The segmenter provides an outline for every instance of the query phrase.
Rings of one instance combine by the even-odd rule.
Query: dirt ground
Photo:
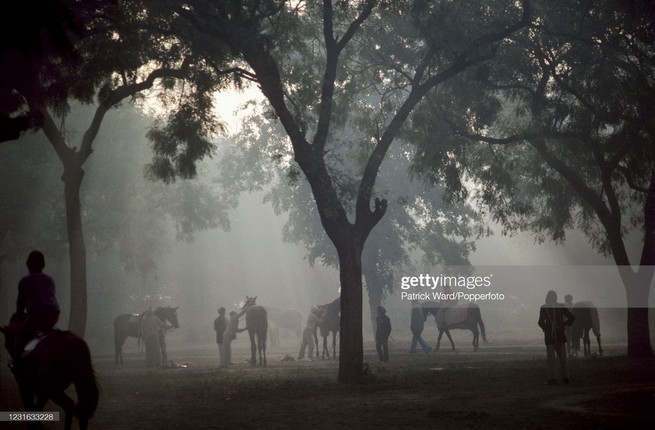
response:
[[[100,403],[90,425],[91,429],[306,429],[423,429],[655,429],[655,360],[629,360],[624,356],[625,345],[606,345],[604,357],[578,358],[571,361],[572,384],[545,387],[546,369],[544,346],[536,344],[484,345],[477,354],[466,347],[453,351],[408,354],[406,349],[393,349],[389,363],[378,363],[371,345],[365,345],[365,361],[369,364],[368,381],[360,385],[343,385],[336,382],[338,362],[334,360],[300,361],[281,361],[286,355],[295,356],[297,350],[294,345],[269,349],[267,367],[252,367],[248,364],[249,352],[245,343],[238,343],[234,353],[235,366],[227,370],[217,369],[218,355],[211,346],[180,347],[169,350],[169,358],[182,367],[152,370],[145,369],[143,355],[134,350],[125,353],[125,367],[116,369],[111,355],[93,356],[101,392]],[[0,385],[0,411],[21,410],[15,383],[3,357]],[[25,428],[22,424],[2,422],[0,428]],[[64,423],[47,423],[46,429],[60,429]],[[48,403],[46,410],[58,410],[54,404]]]

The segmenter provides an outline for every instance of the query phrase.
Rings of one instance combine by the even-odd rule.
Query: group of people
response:
[[[239,319],[244,315],[248,308],[243,308],[240,312],[230,311],[229,315],[229,319],[225,317],[226,308],[220,306],[217,311],[219,316],[214,321],[214,330],[216,333],[216,341],[218,348],[220,368],[226,368],[232,364],[232,354],[231,345],[232,341],[236,339],[237,334],[248,329],[246,328],[239,328]]]

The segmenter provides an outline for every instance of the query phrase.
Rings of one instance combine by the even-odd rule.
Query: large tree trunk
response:
[[[361,248],[355,244],[353,238],[341,242],[337,247],[340,265],[341,299],[340,348],[338,381],[344,383],[355,383],[361,381],[363,374],[363,346],[362,323],[362,281]]]
[[[628,306],[627,328],[628,332],[628,357],[633,358],[648,358],[653,356],[653,352],[650,337],[649,314],[649,302],[651,285],[653,278],[655,263],[655,160],[652,166],[650,182],[644,205],[644,235],[642,252],[639,269],[635,275],[628,267],[619,266],[626,291]]]
[[[646,358],[654,356],[650,339],[649,314],[649,310],[648,306],[650,291],[650,284],[652,280],[652,269],[644,271],[643,265],[640,272],[635,274],[629,266],[620,266],[619,269],[625,287],[627,298],[627,324],[628,346],[628,356],[631,358]]]
[[[67,230],[69,246],[69,258],[71,282],[71,287],[70,291],[71,297],[69,319],[69,329],[84,338],[87,319],[86,251],[83,232],[81,214],[80,189],[84,173],[83,168],[75,163],[71,163],[66,165],[62,179],[65,184],[65,196],[67,223]]]

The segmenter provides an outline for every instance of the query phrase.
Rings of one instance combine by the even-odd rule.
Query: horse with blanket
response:
[[[450,333],[450,329],[461,329],[470,330],[473,334],[473,349],[478,352],[479,344],[479,336],[481,335],[485,343],[487,342],[486,337],[485,327],[481,317],[480,307],[476,304],[471,302],[453,304],[449,302],[426,302],[421,305],[423,312],[424,322],[429,315],[433,315],[439,332],[437,343],[435,348],[435,352],[439,350],[442,337],[445,332],[451,344],[453,352],[456,349]]]

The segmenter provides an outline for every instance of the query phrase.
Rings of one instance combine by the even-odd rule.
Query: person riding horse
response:
[[[55,284],[53,279],[42,271],[45,266],[44,254],[37,250],[33,250],[29,255],[26,261],[29,274],[20,280],[18,286],[18,295],[16,305],[16,313],[19,319],[23,319],[22,327],[18,336],[16,336],[17,348],[24,348],[32,339],[41,337],[50,331],[58,321],[60,309],[55,293]]]

